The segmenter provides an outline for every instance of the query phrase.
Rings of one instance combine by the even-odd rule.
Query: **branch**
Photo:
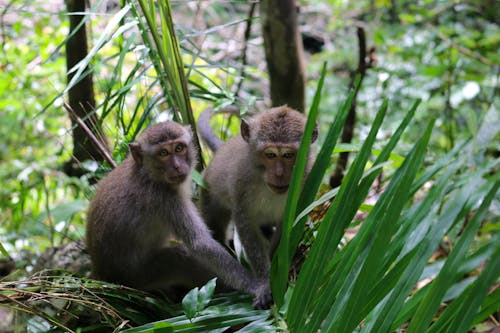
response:
[[[248,15],[247,22],[244,35],[244,42],[242,52],[242,62],[241,67],[240,78],[235,92],[235,96],[238,96],[242,86],[246,73],[245,68],[247,64],[247,53],[248,43],[250,38],[253,19],[255,9],[257,4],[256,2],[252,2],[250,8]]]
[[[486,65],[492,66],[496,66],[500,64],[497,61],[496,63],[492,61],[478,53],[471,50],[456,43],[452,40],[441,33],[439,33],[438,36],[441,40],[448,44],[450,47],[454,48],[459,52],[482,63]]]
[[[376,49],[372,48],[367,52],[366,41],[366,33],[363,24],[357,24],[357,33],[359,49],[358,67],[355,71],[351,71],[351,80],[349,86],[352,89],[357,73],[361,76],[360,87],[364,77],[365,77],[367,68],[371,67],[376,59],[374,53]],[[343,129],[341,139],[342,143],[351,143],[353,136],[356,117],[356,104],[357,94],[360,88],[357,89],[353,100]],[[349,156],[349,152],[342,152],[338,158],[336,167],[333,173],[331,174],[329,183],[332,188],[334,188],[340,185],[344,176],[344,172],[347,166]]]
[[[105,160],[114,168],[116,168],[117,164],[110,155],[108,151],[101,142],[89,128],[85,123],[76,113],[68,103],[64,102],[63,105],[66,110],[72,115],[74,119],[77,123],[84,131],[89,139],[91,140]]]

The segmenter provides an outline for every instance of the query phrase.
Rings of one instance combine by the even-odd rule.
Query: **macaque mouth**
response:
[[[275,185],[268,183],[267,182],[268,187],[274,192],[278,194],[282,194],[288,191],[289,185]]]
[[[169,181],[172,183],[177,184],[181,183],[186,179],[187,175],[185,174],[180,174],[178,175],[169,177]]]

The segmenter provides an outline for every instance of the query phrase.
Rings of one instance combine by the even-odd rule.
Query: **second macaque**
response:
[[[282,106],[258,113],[248,120],[243,120],[241,124],[241,134],[230,139],[227,143],[223,144],[207,129],[209,116],[203,113],[198,124],[203,138],[212,149],[217,149],[212,161],[203,174],[208,189],[201,191],[201,210],[206,222],[217,240],[224,243],[229,222],[233,221],[251,267],[259,278],[269,279],[271,257],[279,241],[283,216],[293,168],[306,124],[306,116],[286,106]],[[266,237],[261,229],[270,226],[277,227],[271,240]],[[306,175],[312,164],[309,152]],[[314,129],[312,143],[317,139],[317,129]],[[228,111],[234,113],[234,108]]]

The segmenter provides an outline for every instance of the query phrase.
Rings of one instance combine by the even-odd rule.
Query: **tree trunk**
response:
[[[357,70],[350,73],[351,79],[349,86],[353,88],[356,76],[357,75],[361,75],[361,80],[359,84],[358,90],[356,90],[351,106],[344,125],[341,140],[342,143],[350,143],[352,142],[356,119],[356,106],[358,93],[361,88],[363,80],[366,75],[367,69],[371,67],[374,60],[374,49],[367,50],[366,41],[366,34],[364,28],[360,27],[357,28],[357,33],[359,48],[358,66]],[[349,152],[342,152],[338,158],[336,167],[332,174],[331,174],[329,183],[332,188],[339,187],[344,177],[344,173],[347,167],[349,156]]]
[[[277,106],[285,104],[293,108],[303,112],[305,108],[305,91],[303,51],[302,42],[298,28],[297,19],[297,9],[295,0],[262,0],[260,3],[260,12],[266,58],[270,81],[270,86],[272,105]]]
[[[88,47],[87,40],[86,25],[81,23],[85,16],[79,13],[85,13],[85,0],[66,0],[66,4],[70,23],[69,37],[66,44],[67,79],[70,83],[75,73],[68,73],[72,68],[88,55]],[[79,82],[74,85],[68,92],[69,105],[95,135],[98,138],[103,142],[103,146],[107,147],[105,138],[100,126],[99,120],[95,110],[96,103],[94,95],[92,73],[82,75]],[[100,162],[104,160],[102,154],[98,148],[88,137],[82,127],[78,125],[73,116],[70,114],[73,127],[72,133],[74,146],[72,160],[65,164],[65,169],[66,173],[72,176],[79,176],[85,172],[79,166],[79,162],[87,160],[94,160]]]

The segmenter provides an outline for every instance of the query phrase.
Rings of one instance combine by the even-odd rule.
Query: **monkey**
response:
[[[89,206],[86,233],[86,243],[91,258],[94,274],[98,279],[149,291],[160,291],[175,298],[179,290],[188,290],[201,285],[217,275],[226,287],[249,293],[254,297],[253,303],[256,308],[268,308],[272,299],[267,281],[261,281],[242,265],[218,242],[213,238],[192,200],[191,173],[195,165],[195,150],[192,140],[193,135],[190,128],[171,121],[151,125],[133,142],[129,143],[130,155],[101,181]]]
[[[215,153],[210,163],[202,174],[207,188],[200,191],[200,208],[205,221],[216,239],[223,244],[226,239],[226,232],[229,222],[233,221],[250,265],[257,277],[269,280],[271,258],[279,242],[282,221],[289,187],[297,152],[305,129],[306,116],[286,106],[280,106],[256,114],[247,120],[242,120],[239,135],[233,137],[225,143],[214,135],[209,129],[210,110],[203,111],[198,120],[198,127],[202,138]],[[267,239],[263,232],[264,226],[274,226],[275,230],[271,240]],[[305,178],[312,166],[313,152],[309,149]],[[316,126],[312,136],[311,144],[315,141],[319,133]],[[218,112],[237,113],[235,108],[231,107]]]

